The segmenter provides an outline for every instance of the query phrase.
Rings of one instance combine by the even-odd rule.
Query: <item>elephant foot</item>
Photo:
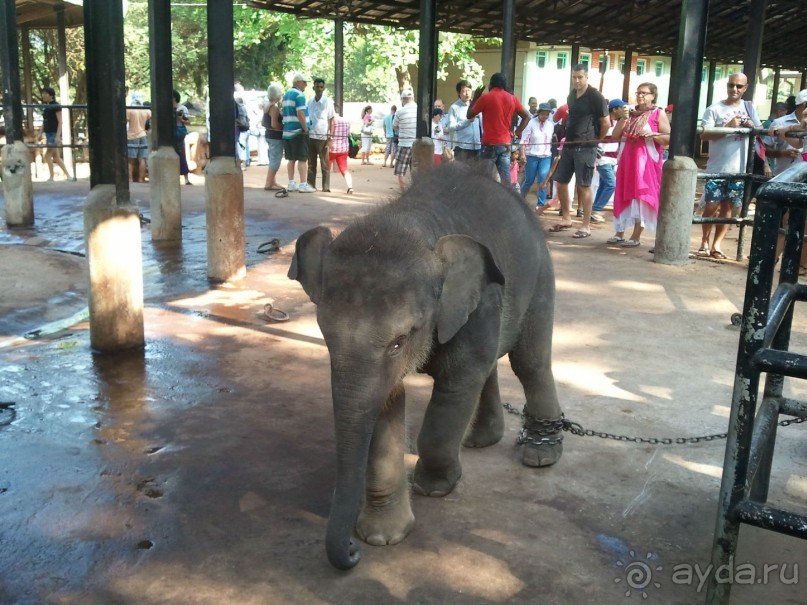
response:
[[[500,410],[498,414],[485,415],[481,414],[477,417],[463,441],[463,446],[470,448],[481,448],[490,446],[499,442],[502,438],[504,434],[504,422],[503,415]]]
[[[426,470],[421,461],[419,460],[414,471],[413,486],[413,490],[420,495],[434,497],[443,497],[451,493],[459,481],[462,474],[461,468],[458,464],[454,469],[443,470],[436,472]]]
[[[563,446],[562,442],[551,444],[536,444],[528,443],[524,445],[522,455],[522,463],[527,466],[532,467],[544,467],[553,465],[561,458],[563,451]]]
[[[415,518],[412,512],[409,498],[407,497],[394,506],[386,506],[382,508],[365,505],[359,516],[356,526],[356,534],[365,542],[374,546],[382,546],[396,544],[404,539],[414,526]]]

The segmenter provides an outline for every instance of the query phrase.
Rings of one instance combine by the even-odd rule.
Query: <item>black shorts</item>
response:
[[[564,147],[553,177],[553,180],[559,183],[568,184],[572,176],[575,175],[576,186],[582,186],[587,187],[591,185],[592,180],[597,157],[597,147]]]

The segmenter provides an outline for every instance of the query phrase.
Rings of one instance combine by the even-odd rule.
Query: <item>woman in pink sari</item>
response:
[[[653,83],[643,83],[638,86],[636,93],[637,104],[635,110],[629,112],[627,106],[623,107],[624,113],[616,125],[612,135],[614,139],[623,138],[618,164],[614,200],[614,219],[615,235],[606,242],[627,248],[638,247],[643,229],[655,232],[657,222],[661,179],[663,147],[669,144],[670,123],[663,109],[656,106],[657,88]],[[633,227],[630,239],[624,240],[624,234],[629,227]]]

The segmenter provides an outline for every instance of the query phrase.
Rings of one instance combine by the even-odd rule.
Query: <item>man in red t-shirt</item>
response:
[[[506,77],[501,73],[496,73],[491,76],[488,94],[482,94],[484,86],[479,87],[475,92],[467,114],[469,120],[482,113],[482,157],[494,161],[503,186],[510,186],[510,168],[511,146],[514,137],[519,138],[531,117],[517,98],[507,90]],[[514,134],[512,128],[514,114],[522,118]]]

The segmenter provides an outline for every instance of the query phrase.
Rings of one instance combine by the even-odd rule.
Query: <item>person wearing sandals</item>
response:
[[[283,127],[280,103],[284,92],[280,84],[274,83],[267,88],[268,102],[264,109],[263,125],[265,129],[265,136],[268,147],[268,169],[264,189],[270,191],[280,191],[284,189],[276,181],[277,173],[281,165],[283,152],[283,144],[282,139]]]
[[[643,230],[655,232],[657,223],[663,158],[663,147],[669,143],[670,124],[664,110],[656,105],[657,88],[654,84],[646,82],[637,86],[635,110],[630,111],[629,106],[622,106],[620,116],[612,134],[613,139],[623,139],[613,203],[615,236],[606,241],[627,248],[639,247]],[[624,234],[628,228],[633,228],[629,239],[624,240]]]
[[[330,147],[330,162],[336,166],[344,178],[347,186],[347,194],[353,194],[352,181],[352,176],[348,168],[349,144],[348,140],[350,131],[350,124],[346,119],[335,113],[333,120],[333,130],[332,139]]]
[[[702,123],[704,129],[716,127],[738,128],[761,127],[761,122],[752,103],[743,103],[743,96],[747,87],[747,75],[738,72],[730,75],[727,84],[727,98],[708,107],[703,114]],[[700,140],[709,141],[709,156],[706,168],[706,173],[745,173],[748,144],[747,135],[726,136],[719,134],[703,133]],[[704,217],[719,216],[724,219],[732,216],[732,207],[742,205],[744,184],[742,179],[736,180],[711,180],[706,182],[699,206],[702,210]],[[711,224],[706,223],[702,224],[702,240],[698,252],[698,256],[710,256],[716,259],[725,259],[726,255],[721,251],[721,243],[728,229],[727,223],[714,225],[715,236],[710,247]]]

